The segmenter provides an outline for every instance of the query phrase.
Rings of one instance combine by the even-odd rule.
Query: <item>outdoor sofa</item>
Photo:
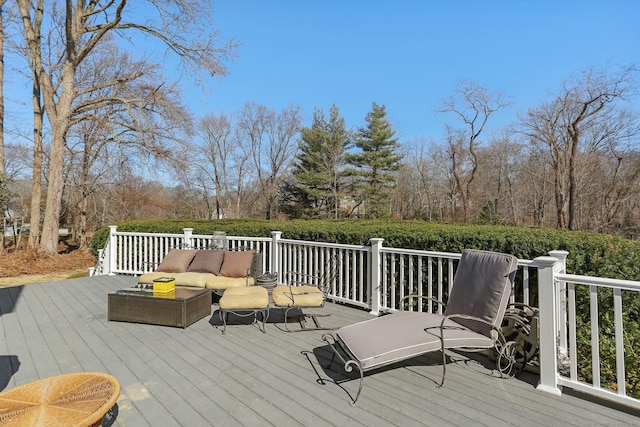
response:
[[[175,286],[179,287],[200,288],[206,288],[220,294],[229,288],[242,287],[254,285],[256,275],[261,274],[260,258],[258,253],[253,250],[232,251],[224,250],[211,250],[207,249],[195,250],[172,249],[165,256],[155,271],[143,274],[139,277],[138,283],[143,285],[152,284],[154,280],[164,277],[170,277],[175,278]]]

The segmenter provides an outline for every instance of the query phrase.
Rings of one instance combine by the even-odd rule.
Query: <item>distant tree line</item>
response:
[[[301,218],[380,218],[419,219],[444,222],[521,225],[601,232],[636,237],[640,212],[640,183],[639,114],[633,107],[637,92],[637,70],[634,66],[590,68],[568,77],[545,101],[521,114],[516,122],[489,133],[495,114],[511,105],[508,96],[470,81],[461,81],[438,107],[448,123],[439,139],[401,141],[388,118],[385,105],[374,102],[360,124],[347,124],[335,104],[326,111],[316,107],[308,127],[300,107],[293,104],[279,111],[248,101],[240,111],[207,113],[195,118],[183,104],[179,84],[166,80],[161,65],[123,49],[118,37],[131,33],[160,40],[193,74],[199,69],[215,75],[225,75],[224,61],[234,54],[235,42],[220,45],[206,18],[202,1],[148,2],[149,19],[131,19],[128,2],[91,2],[60,10],[41,0],[0,1],[1,57],[7,52],[27,65],[27,79],[32,82],[31,100],[33,122],[28,131],[2,129],[1,135],[10,132],[12,139],[0,138],[0,203],[30,224],[29,244],[48,253],[55,252],[58,227],[67,227],[85,243],[85,237],[103,225],[132,219]]]
[[[530,108],[514,123],[490,134],[486,130],[495,113],[509,106],[510,100],[502,92],[492,92],[472,81],[461,81],[438,111],[451,117],[441,140],[399,142],[387,117],[385,106],[374,102],[362,125],[353,129],[347,126],[336,105],[325,111],[315,109],[310,127],[300,127],[299,111],[292,107],[280,113],[249,103],[240,111],[229,116],[210,114],[201,119],[199,127],[202,138],[193,142],[195,158],[189,159],[196,167],[185,166],[180,195],[193,202],[196,193],[202,199],[190,216],[204,218],[341,218],[345,217],[419,219],[447,222],[495,224],[547,227],[637,236],[640,196],[639,112],[633,109],[637,69],[630,67],[614,69],[590,68],[568,78],[557,93],[541,104]],[[296,135],[278,139],[261,130],[269,128],[289,129]],[[225,144],[201,144],[213,134],[225,136]],[[208,209],[210,197],[216,197],[216,211]],[[271,151],[259,153],[255,146],[268,146]],[[225,170],[225,176],[209,177]],[[275,162],[274,153],[283,154]],[[297,142],[290,152],[292,139]]]

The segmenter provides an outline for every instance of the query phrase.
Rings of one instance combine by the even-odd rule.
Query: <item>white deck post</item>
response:
[[[563,281],[556,283],[556,314],[558,333],[559,338],[557,343],[558,347],[558,355],[561,355],[568,359],[567,308],[567,284]],[[566,273],[566,260],[570,252],[563,250],[555,250],[548,252],[550,256],[558,259],[558,261],[555,265],[554,270],[555,273]]]
[[[380,292],[381,278],[380,274],[381,270],[381,256],[380,249],[384,240],[383,238],[370,238],[371,248],[371,265],[369,289],[371,314],[375,315],[379,315],[380,309]]]
[[[272,231],[271,234],[272,239],[271,243],[270,258],[270,264],[269,269],[270,273],[277,272],[279,277],[278,279],[278,283],[282,283],[283,275],[282,269],[279,266],[279,251],[280,253],[279,241],[281,238],[282,232],[278,231]]]
[[[108,252],[106,253],[106,257],[105,261],[106,269],[105,273],[108,275],[115,275],[116,263],[116,251],[117,247],[116,236],[117,226],[109,226],[108,248]]]
[[[534,258],[534,265],[538,267],[539,277],[538,291],[539,295],[539,325],[540,341],[539,345],[540,369],[540,379],[537,389],[549,393],[560,395],[561,391],[558,381],[557,366],[557,345],[558,334],[557,323],[558,319],[556,318],[557,308],[555,278],[555,269],[557,264],[562,262],[555,257],[545,256]]]
[[[193,235],[193,228],[183,228],[183,235],[184,233],[182,249],[189,249],[193,248],[192,233]]]

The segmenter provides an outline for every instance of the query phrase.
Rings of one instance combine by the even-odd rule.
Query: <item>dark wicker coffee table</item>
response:
[[[185,328],[206,316],[211,314],[212,297],[209,289],[192,289],[176,288],[175,293],[154,295],[153,291],[133,288],[115,291],[108,294],[108,320],[169,326]]]

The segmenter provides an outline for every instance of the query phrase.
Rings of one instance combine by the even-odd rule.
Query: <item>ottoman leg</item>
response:
[[[229,313],[221,309],[219,311],[220,317],[223,323],[223,329],[222,334],[225,334],[226,330],[228,314]]]

